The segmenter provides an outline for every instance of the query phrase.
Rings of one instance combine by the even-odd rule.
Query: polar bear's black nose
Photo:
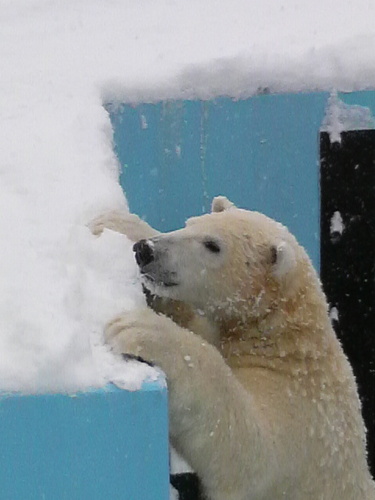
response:
[[[137,263],[140,268],[145,266],[154,260],[154,254],[152,244],[147,240],[143,239],[134,244],[133,249],[135,253],[135,258]]]

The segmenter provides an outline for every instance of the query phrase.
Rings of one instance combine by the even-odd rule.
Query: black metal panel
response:
[[[321,276],[325,292],[331,307],[337,308],[338,320],[333,319],[333,324],[354,369],[363,406],[363,414],[368,431],[368,440],[369,462],[374,476],[375,470],[375,130],[345,131],[341,136],[341,143],[331,143],[328,133],[320,133],[321,175]]]
[[[203,493],[200,481],[197,475],[198,474],[186,472],[185,473],[173,474],[170,477],[170,481],[172,485],[178,492],[179,500],[205,500],[206,498]]]

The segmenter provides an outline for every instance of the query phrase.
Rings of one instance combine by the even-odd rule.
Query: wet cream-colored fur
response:
[[[189,220],[183,229],[166,234],[138,231],[136,236],[147,240],[142,243],[151,249],[152,257],[142,262],[142,247],[138,245],[138,255],[144,286],[159,298],[150,303],[159,314],[150,309],[131,312],[114,319],[107,327],[106,337],[117,351],[137,355],[160,366],[167,376],[169,393],[170,437],[175,447],[199,475],[209,500],[375,500],[375,488],[366,463],[365,429],[352,370],[332,329],[325,299],[319,280],[304,250],[286,228],[261,214],[238,209],[221,196],[213,202],[213,213]],[[111,216],[111,227],[128,235],[128,215],[118,213]],[[91,227],[98,234],[106,225],[106,215]],[[130,215],[133,230],[136,219]]]

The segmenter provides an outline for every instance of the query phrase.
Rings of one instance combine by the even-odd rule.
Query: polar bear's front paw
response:
[[[122,225],[128,214],[124,211],[113,211],[107,212],[97,217],[89,222],[88,226],[93,235],[100,236],[105,229],[111,229],[116,231],[116,228],[121,225]]]
[[[159,234],[159,232],[155,230],[148,224],[136,215],[123,211],[112,211],[98,217],[89,223],[89,227],[92,233],[97,236],[101,235],[104,229],[109,229],[126,235],[131,241],[135,242],[141,239],[147,239]]]
[[[105,330],[105,337],[107,342],[113,349],[117,353],[128,355],[132,357],[139,357],[146,362],[153,363],[159,366],[163,364],[166,341],[165,337],[170,327],[171,320],[165,316],[159,315],[148,308],[128,312],[116,318],[109,323]]]
[[[108,343],[112,343],[116,341],[116,337],[120,334],[128,336],[132,333],[137,335],[142,336],[148,332],[151,334],[160,328],[164,321],[169,321],[166,317],[158,314],[149,308],[141,308],[121,314],[108,323],[105,329],[105,338]]]
[[[116,337],[121,333],[126,334],[126,331],[131,327],[130,318],[131,313],[125,314],[116,317],[106,325],[105,332],[105,341],[114,347],[116,343]]]

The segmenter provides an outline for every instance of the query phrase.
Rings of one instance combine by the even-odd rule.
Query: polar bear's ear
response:
[[[273,274],[278,278],[286,276],[291,270],[295,268],[296,264],[296,258],[295,251],[289,243],[283,241],[271,247],[271,256],[273,268]]]
[[[211,207],[211,212],[222,212],[231,208],[235,208],[235,205],[229,200],[224,196],[218,196],[213,199]]]

